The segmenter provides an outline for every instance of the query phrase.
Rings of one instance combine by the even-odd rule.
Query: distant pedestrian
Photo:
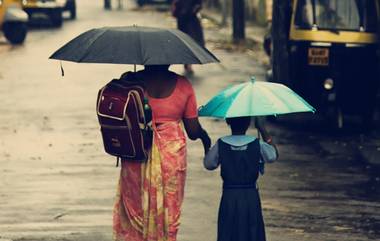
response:
[[[107,10],[111,10],[112,8],[111,4],[111,0],[104,0],[104,9]]]
[[[203,46],[205,45],[203,29],[200,21],[197,16],[202,7],[202,0],[174,0],[172,4],[172,12],[173,16],[177,19],[177,25],[178,29],[186,33],[192,37],[199,45]],[[185,65],[185,74],[190,76],[194,73],[191,65]]]
[[[223,180],[223,192],[219,210],[218,225],[218,232],[217,241],[266,241],[264,223],[262,214],[260,198],[256,181],[259,177],[259,173],[264,174],[264,162],[273,162],[277,157],[277,151],[263,125],[258,122],[257,126],[264,140],[263,142],[253,136],[245,135],[251,121],[251,117],[238,117],[234,118],[227,118],[226,121],[232,130],[232,135],[220,138],[207,154],[204,160],[204,165],[206,169],[211,170],[216,169],[220,164],[221,168],[221,176]]]

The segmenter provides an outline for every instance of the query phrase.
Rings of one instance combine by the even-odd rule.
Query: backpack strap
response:
[[[119,165],[121,158],[118,156],[116,159],[116,167],[119,167]]]

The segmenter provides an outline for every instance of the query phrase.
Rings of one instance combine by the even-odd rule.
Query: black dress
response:
[[[244,147],[235,147],[226,143],[221,140],[218,141],[219,157],[221,168],[221,176],[223,180],[223,192],[219,210],[218,225],[218,241],[266,241],[265,230],[261,208],[259,193],[256,187],[256,181],[259,175],[260,147],[259,140],[257,139],[248,144]]]

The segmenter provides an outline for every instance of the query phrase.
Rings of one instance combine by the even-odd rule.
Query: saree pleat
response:
[[[114,213],[113,217],[114,221],[114,240],[121,241],[175,241],[177,235],[181,210],[184,194],[184,189],[186,174],[186,140],[180,123],[176,122],[168,122],[155,128],[154,135],[153,144],[149,160],[144,164],[123,161],[121,171],[114,209]]]

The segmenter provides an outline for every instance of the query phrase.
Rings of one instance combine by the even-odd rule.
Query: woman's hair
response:
[[[144,67],[146,71],[158,72],[167,71],[168,71],[168,70],[170,66],[171,65],[145,65]]]
[[[250,125],[251,119],[251,117],[236,117],[232,118],[227,118],[226,121],[227,123],[230,127],[233,132],[246,132]]]

